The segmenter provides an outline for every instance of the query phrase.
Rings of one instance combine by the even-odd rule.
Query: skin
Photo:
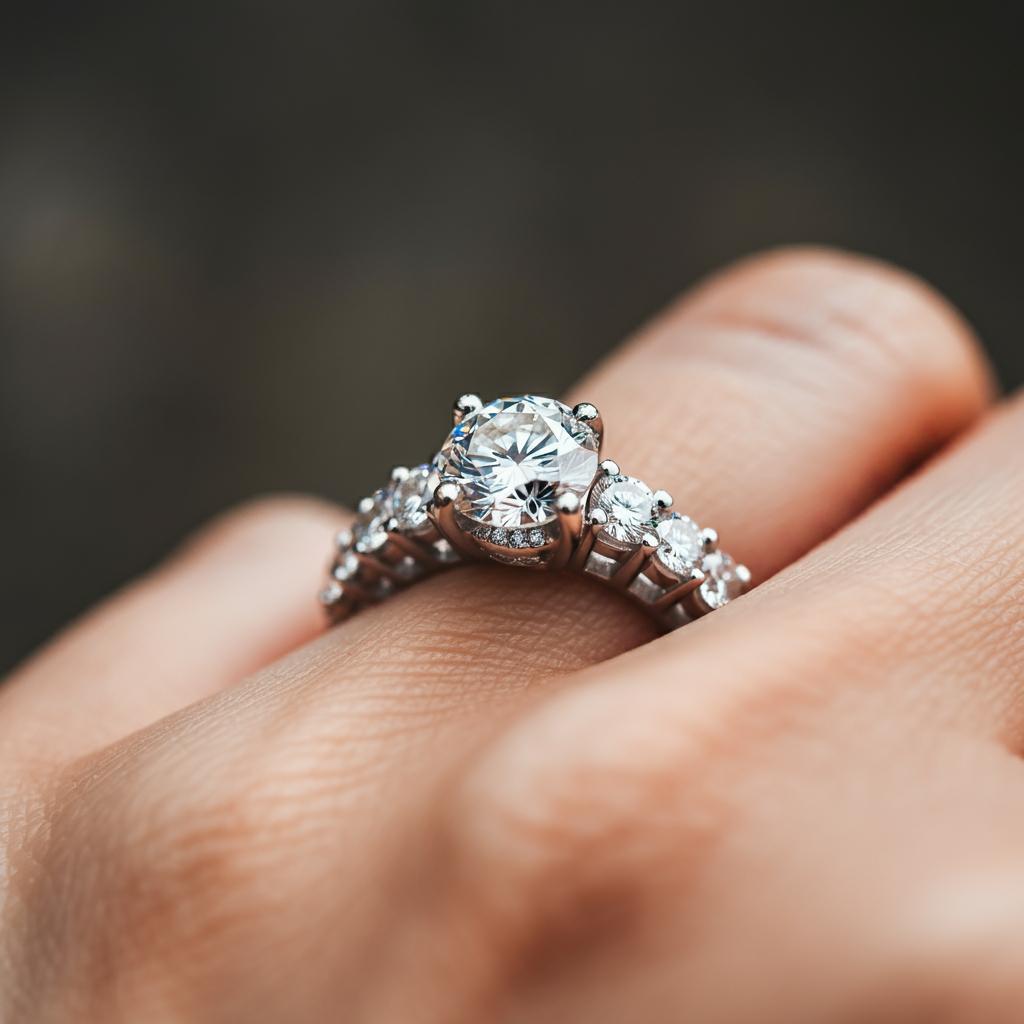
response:
[[[160,567],[56,638],[0,688],[0,1019],[20,1022],[125,1021],[567,1022],[1019,1022],[1024,1002],[1024,649],[1024,403],[1011,399],[993,408],[989,372],[967,326],[940,297],[911,276],[876,262],[826,251],[793,250],[750,259],[708,281],[641,332],[572,394],[598,404],[611,431],[608,450],[627,470],[669,490],[764,582],[746,597],[677,633],[657,639],[639,612],[585,581],[473,566],[433,579],[327,633],[311,603],[329,535],[346,513],[303,498],[268,499],[225,515]]]

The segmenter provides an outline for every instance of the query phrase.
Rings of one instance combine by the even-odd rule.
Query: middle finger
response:
[[[913,464],[966,426],[984,406],[990,393],[988,371],[965,325],[944,301],[914,278],[871,260],[836,253],[797,250],[750,259],[710,280],[653,323],[576,389],[573,399],[594,402],[602,411],[608,442],[603,451],[627,472],[675,494],[677,509],[720,531],[724,542],[762,580],[789,563],[853,516]],[[650,637],[654,630],[641,614],[601,588],[572,577],[518,572],[492,567],[471,567],[427,582],[346,624],[331,635],[332,675],[430,673],[433,666],[449,680],[485,677],[515,687],[530,680],[605,659]]]

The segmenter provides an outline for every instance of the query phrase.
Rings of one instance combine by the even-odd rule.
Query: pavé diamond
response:
[[[544,545],[546,538],[543,530],[534,527],[529,534],[529,546],[534,547],[540,547]]]
[[[688,517],[674,513],[659,522],[656,529],[662,542],[656,550],[655,555],[656,560],[669,571],[678,575],[685,575],[700,563],[703,552],[703,540],[700,529],[696,523]]]
[[[428,520],[427,510],[433,494],[440,480],[438,472],[431,465],[420,465],[410,470],[408,476],[396,484],[390,498],[390,507],[399,529],[405,532],[416,531],[425,525]]]
[[[699,592],[710,609],[716,609],[741,594],[744,588],[744,582],[737,572],[737,565],[729,555],[719,550],[706,555],[701,565],[707,577]]]
[[[458,479],[464,493],[456,510],[475,522],[510,529],[547,524],[556,518],[555,499],[559,490],[571,491],[582,499],[597,473],[599,444],[593,430],[573,417],[571,409],[560,402],[535,395],[498,399],[470,415],[454,428],[441,451],[442,474]]]
[[[602,477],[593,489],[590,505],[592,510],[596,508],[602,510],[608,518],[602,530],[603,534],[615,541],[632,544],[639,543],[650,529],[655,513],[655,504],[652,490],[636,478],[620,475]]]

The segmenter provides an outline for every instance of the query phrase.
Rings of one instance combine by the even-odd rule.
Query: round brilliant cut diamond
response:
[[[556,519],[555,496],[568,490],[582,499],[594,480],[598,464],[598,441],[593,429],[575,418],[567,405],[551,399],[530,395],[498,399],[466,417],[453,429],[439,455],[442,475],[457,479],[463,492],[456,511],[474,522],[504,529],[527,528],[546,524]],[[491,534],[494,543],[504,543]]]
[[[367,499],[368,509],[360,512],[352,528],[355,549],[364,554],[378,551],[387,542],[387,528],[391,517],[389,493],[383,490],[377,492],[372,499]]]
[[[428,508],[434,492],[440,480],[439,474],[432,466],[424,464],[411,469],[405,478],[396,483],[390,497],[389,505],[398,527],[403,532],[415,531],[423,527],[428,521]]]
[[[337,562],[332,571],[332,575],[335,580],[342,582],[353,578],[357,573],[359,569],[359,562],[358,558],[354,552],[350,550],[339,555]]]
[[[636,478],[620,475],[602,477],[594,488],[591,498],[591,509],[601,509],[608,519],[601,532],[614,541],[632,544],[641,542],[645,533],[649,533],[655,513],[655,502],[652,490]]]
[[[658,523],[656,529],[661,542],[655,553],[656,560],[669,571],[678,575],[686,574],[699,564],[703,553],[703,540],[700,529],[696,523],[688,517],[674,513]]]
[[[716,609],[741,594],[744,589],[744,581],[737,572],[737,565],[729,555],[719,550],[705,556],[702,563],[702,568],[706,575],[706,579],[699,589],[704,600],[711,609]]]

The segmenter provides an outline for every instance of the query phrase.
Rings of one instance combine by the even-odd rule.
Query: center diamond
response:
[[[575,418],[570,407],[551,399],[530,395],[498,399],[469,415],[455,427],[440,452],[441,475],[457,479],[463,492],[456,510],[473,521],[495,527],[510,528],[543,525],[556,519],[555,500],[558,494],[569,490],[582,500],[594,480],[598,467],[598,441],[592,429]]]

